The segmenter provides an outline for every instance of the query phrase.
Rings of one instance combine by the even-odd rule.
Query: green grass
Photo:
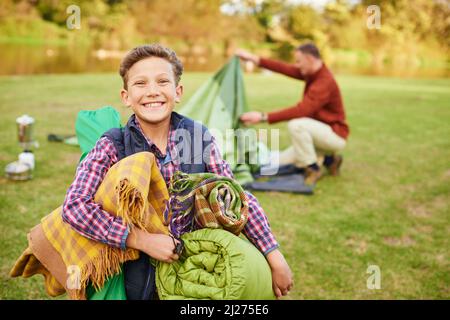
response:
[[[277,193],[255,193],[269,217],[272,228],[294,273],[295,285],[287,299],[423,299],[450,298],[449,254],[450,134],[450,79],[422,80],[347,76],[338,78],[345,102],[351,133],[344,155],[343,173],[340,178],[325,178],[318,184],[314,197]],[[27,112],[36,119],[35,134],[41,146],[35,152],[37,166],[34,179],[27,182],[11,182],[0,176],[0,299],[47,299],[41,276],[9,279],[8,272],[27,244],[26,233],[45,215],[62,203],[66,190],[73,178],[80,153],[76,147],[45,141],[48,133],[69,134],[74,133],[74,122],[78,111],[113,104],[121,113],[124,122],[131,113],[122,107],[118,94],[121,83],[117,74],[99,75],[52,75],[0,78],[0,166],[3,170],[7,163],[15,161],[20,149],[17,143],[15,118]],[[281,76],[245,75],[248,100],[252,109],[266,110],[294,104],[301,94],[301,83]],[[184,78],[185,88],[185,100],[208,78],[209,74],[186,74]],[[381,290],[369,290],[366,286],[368,266],[374,264],[381,268]],[[281,125],[281,148],[290,145],[285,123]]]

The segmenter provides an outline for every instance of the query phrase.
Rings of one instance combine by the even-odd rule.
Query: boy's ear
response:
[[[176,88],[176,93],[175,102],[177,103],[181,102],[181,98],[183,94],[183,85],[179,84]]]
[[[130,107],[131,105],[131,103],[129,101],[128,92],[123,87],[120,92],[121,97],[122,101],[125,106]]]

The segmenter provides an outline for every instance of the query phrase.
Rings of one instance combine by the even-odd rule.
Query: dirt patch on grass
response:
[[[7,177],[0,176],[0,185],[4,185],[11,182],[12,181],[6,178]]]
[[[421,218],[430,218],[432,215],[428,207],[427,209],[424,205],[417,205],[409,204],[407,207],[408,213],[413,216]]]
[[[436,261],[442,264],[442,263],[446,262],[447,258],[446,260],[446,255],[444,254],[439,254],[435,256],[436,260]]]
[[[384,243],[389,246],[396,247],[410,247],[415,245],[416,243],[416,241],[412,238],[409,236],[405,235],[400,238],[390,237],[384,237],[383,240]]]
[[[415,229],[414,230],[419,233],[429,234],[433,232],[433,227],[428,225],[422,225],[415,227]]]
[[[9,161],[13,161],[11,156],[7,154],[0,154],[0,161],[8,162]]]
[[[443,175],[443,178],[446,180],[450,180],[450,169],[446,171],[445,171]]]
[[[28,210],[29,209],[25,206],[21,204],[19,204],[17,208],[18,208],[18,211],[22,214],[26,213]]]
[[[360,255],[364,254],[367,250],[368,245],[366,241],[362,239],[358,239],[357,237],[351,237],[345,241],[345,245],[346,245],[354,250],[353,251]]]
[[[406,204],[406,208],[409,214],[415,217],[424,218],[430,218],[437,211],[441,211],[445,209],[448,209],[449,205],[449,201],[448,201],[447,197],[441,196],[436,196],[430,201],[425,204],[420,204],[416,202],[409,202]]]
[[[443,266],[448,267],[450,263],[449,264],[448,255],[443,253],[441,254],[437,254],[435,257],[436,262],[440,265]]]
[[[449,207],[450,202],[448,197],[446,196],[438,196],[434,198],[431,204],[431,206],[432,208],[437,210],[448,209]]]
[[[78,165],[81,154],[77,152],[70,153],[65,153],[61,160],[64,163],[70,165],[74,165],[75,167]]]

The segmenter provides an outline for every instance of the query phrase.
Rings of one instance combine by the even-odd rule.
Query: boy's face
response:
[[[122,100],[124,104],[131,107],[139,121],[151,124],[157,124],[169,119],[176,103],[180,102],[183,91],[182,85],[176,85],[172,66],[167,60],[157,57],[150,57],[139,61],[132,66],[128,71],[128,75],[127,90],[123,89],[121,91]]]

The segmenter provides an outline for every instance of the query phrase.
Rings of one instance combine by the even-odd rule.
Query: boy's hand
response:
[[[272,284],[274,293],[278,299],[285,295],[289,294],[289,292],[293,286],[292,273],[286,261],[283,256],[279,250],[274,250],[267,255],[267,259],[271,268],[272,272]]]
[[[171,263],[178,260],[179,258],[178,254],[175,253],[175,246],[173,241],[171,237],[167,235],[161,234],[152,234],[148,233],[148,239],[144,247],[144,252],[155,259],[164,262]]]
[[[179,257],[175,252],[174,254],[175,247],[173,239],[170,236],[162,234],[157,234],[149,233],[136,227],[132,227],[126,242],[127,247],[133,248],[141,251],[147,254],[157,260],[164,262],[171,263],[179,259]]]

